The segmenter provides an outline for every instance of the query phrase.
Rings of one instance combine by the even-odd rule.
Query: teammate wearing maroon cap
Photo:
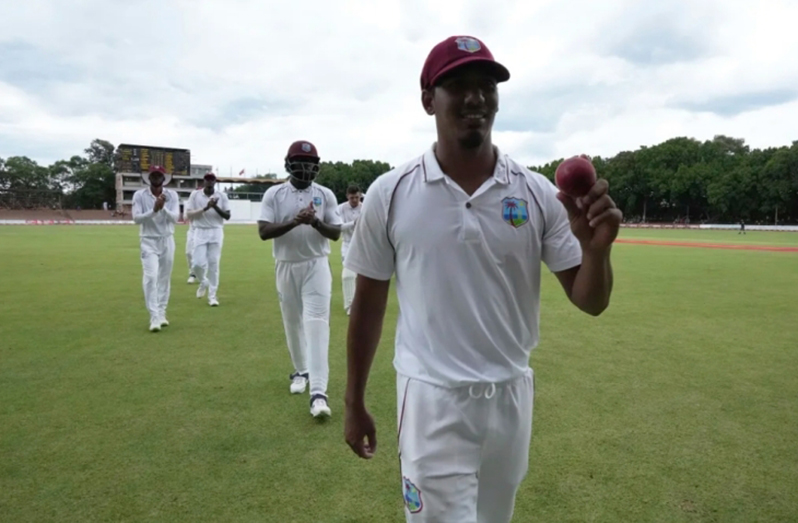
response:
[[[230,206],[227,194],[216,189],[216,176],[211,171],[204,176],[204,190],[193,192],[190,196],[187,215],[192,224],[194,232],[194,249],[192,255],[192,264],[193,272],[201,282],[196,293],[197,298],[202,298],[207,291],[209,305],[214,307],[219,305],[217,294],[219,283],[220,260],[224,237],[223,225],[225,221],[231,218]]]
[[[150,187],[136,191],[133,196],[132,211],[134,222],[140,226],[140,237],[141,259],[143,270],[143,288],[146,305],[150,315],[150,331],[157,332],[163,327],[170,325],[165,315],[170,295],[170,280],[173,267],[175,247],[174,238],[174,228],[179,216],[179,206],[177,192],[163,187],[172,179],[161,166],[152,166],[147,173],[142,174],[143,182]]]
[[[290,393],[302,394],[310,382],[310,412],[315,417],[331,416],[327,395],[329,373],[328,354],[330,333],[329,322],[332,288],[332,275],[328,258],[330,251],[329,240],[338,240],[341,233],[341,220],[337,210],[337,199],[331,190],[314,182],[319,172],[319,156],[315,146],[305,140],[292,143],[285,158],[285,167],[289,175],[289,182],[273,186],[264,193],[258,225],[260,239],[265,240],[274,239],[273,255],[276,260],[276,283],[288,348],[294,368],[291,378]]]
[[[370,186],[344,265],[358,275],[348,334],[348,374],[346,396],[345,439],[356,454],[369,459],[376,450],[376,426],[365,405],[365,387],[382,328],[390,281],[395,274],[400,313],[396,334],[394,363],[397,373],[398,440],[406,518],[408,522],[506,523],[512,520],[517,489],[527,474],[535,380],[529,364],[530,351],[538,344],[541,267],[543,263],[556,275],[571,302],[590,315],[599,315],[608,307],[613,281],[609,254],[622,217],[609,195],[607,181],[599,180],[588,195],[576,201],[559,192],[545,176],[531,171],[499,151],[490,137],[498,106],[497,85],[511,76],[478,38],[457,35],[438,44],[428,56],[421,75],[422,105],[436,121],[437,141],[426,153],[377,178]]]

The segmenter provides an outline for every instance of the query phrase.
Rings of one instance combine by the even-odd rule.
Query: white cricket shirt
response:
[[[347,245],[351,242],[354,229],[355,220],[360,216],[362,208],[362,204],[358,204],[358,206],[353,208],[348,201],[346,201],[338,206],[338,211],[341,217],[342,223],[341,232],[342,230],[342,242]]]
[[[284,223],[293,220],[302,209],[308,207],[312,204],[319,219],[329,225],[341,225],[341,219],[338,213],[336,197],[330,189],[315,183],[303,190],[298,190],[289,181],[270,187],[264,194],[261,206],[261,212],[259,220],[274,223]],[[310,225],[302,224],[283,235],[273,239],[273,256],[278,261],[295,262],[309,260],[330,255],[329,240]]]
[[[169,189],[162,189],[167,198],[163,208],[157,212],[153,212],[156,198],[152,193],[150,187],[137,190],[133,195],[132,210],[134,222],[140,225],[140,237],[166,237],[174,234],[175,224],[179,217],[179,200],[176,191]]]
[[[198,190],[192,193],[189,199],[188,205],[192,210],[205,209],[211,197],[216,198],[218,207],[226,212],[230,210],[229,200],[226,194],[215,189],[213,194],[209,196],[205,194],[204,190]],[[200,215],[191,220],[193,227],[199,229],[219,229],[223,227],[224,223],[224,218],[212,208],[205,211]]]
[[[188,199],[184,205],[184,218],[187,222],[189,226],[189,234],[193,230],[194,226],[194,222],[188,218],[188,212],[194,210],[194,207],[192,207],[192,196],[198,190],[193,190]]]
[[[400,313],[396,332],[394,366],[399,374],[437,385],[454,388],[479,382],[500,382],[522,376],[528,367],[531,350],[538,344],[541,262],[555,273],[580,265],[582,256],[580,244],[572,233],[565,208],[556,198],[557,188],[541,174],[532,172],[499,152],[494,174],[470,197],[441,170],[432,148],[425,154],[381,176],[371,184],[344,265],[352,271],[374,279],[388,280],[395,274]]]

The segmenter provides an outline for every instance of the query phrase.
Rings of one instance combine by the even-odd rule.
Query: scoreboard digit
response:
[[[139,172],[147,172],[151,166],[150,161],[150,156],[148,148],[143,148],[140,150],[139,161]]]

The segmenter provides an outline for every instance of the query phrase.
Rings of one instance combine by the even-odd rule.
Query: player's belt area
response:
[[[496,391],[496,386],[493,382],[488,384],[474,384],[469,387],[469,396],[473,399],[478,399],[483,396],[486,399],[491,399],[495,395]]]

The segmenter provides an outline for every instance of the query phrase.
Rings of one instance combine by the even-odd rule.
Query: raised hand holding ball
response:
[[[567,210],[572,231],[582,245],[583,249],[604,250],[612,244],[617,236],[622,218],[622,214],[608,193],[608,182],[604,179],[598,179],[595,169],[587,156],[570,157],[559,165],[555,173],[555,183],[560,191],[557,197]]]
[[[564,193],[574,198],[578,198],[586,195],[597,181],[597,175],[594,167],[591,161],[584,155],[580,155],[564,160],[557,168],[555,174],[555,182],[558,188]]]

